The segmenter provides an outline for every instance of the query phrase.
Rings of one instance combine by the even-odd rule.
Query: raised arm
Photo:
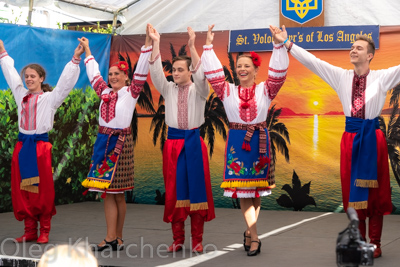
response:
[[[144,84],[147,78],[149,70],[149,61],[152,51],[152,46],[151,48],[152,40],[149,35],[151,27],[150,23],[146,28],[146,35],[145,44],[141,49],[141,53],[138,62],[136,66],[135,72],[133,76],[131,84],[128,89],[131,93],[132,97],[137,98],[138,98],[144,86]]]
[[[0,40],[0,62],[1,68],[8,85],[10,88],[17,103],[21,103],[22,99],[28,90],[24,88],[22,80],[14,66],[14,61],[8,54],[5,48],[4,44],[2,40]]]
[[[316,57],[304,49],[298,46],[291,42],[286,30],[285,26],[283,25],[281,30],[277,27],[270,25],[270,29],[272,34],[274,35],[274,39],[281,43],[283,42],[287,50],[290,51],[291,55],[295,58],[302,64],[324,80],[326,82],[336,91],[340,90],[339,85],[342,76],[345,71],[344,69],[334,66]]]
[[[283,32],[279,29],[272,29],[270,28],[274,41],[272,55],[269,63],[268,76],[266,80],[264,89],[267,94],[272,101],[276,96],[283,85],[286,79],[287,72],[289,63],[289,59],[288,55],[287,50],[284,46],[283,42],[280,38],[284,38],[279,34]]]
[[[6,51],[4,45],[3,41],[1,39],[0,42],[0,53],[2,53]]]
[[[86,57],[84,61],[86,68],[87,75],[90,82],[97,95],[100,97],[103,90],[104,91],[108,87],[107,83],[104,80],[100,73],[98,64],[92,55],[91,52],[89,45],[89,41],[87,38],[83,37],[82,38],[78,38],[78,39],[80,43],[83,47],[85,52]]]
[[[149,26],[149,35],[152,40],[153,46],[153,48],[150,60],[150,73],[152,82],[156,89],[158,91],[165,97],[168,92],[167,88],[168,86],[168,82],[164,74],[163,68],[161,60],[160,49],[160,35],[154,27],[150,24],[148,24]]]
[[[150,37],[152,41],[153,47],[151,58],[150,60],[153,61],[155,61],[156,57],[159,56],[160,52],[160,35],[157,31],[151,24],[147,24],[146,35],[148,30],[149,32],[149,37]]]
[[[84,47],[79,43],[76,49],[75,49],[73,57],[71,61],[67,63],[55,87],[51,93],[49,100],[52,101],[53,108],[58,108],[63,102],[75,85],[79,77],[80,71],[79,64],[81,60],[81,56],[84,52]]]
[[[205,77],[203,69],[201,66],[201,61],[196,49],[195,45],[195,41],[196,35],[194,31],[191,27],[187,27],[189,37],[188,44],[190,52],[191,60],[191,65],[190,69],[195,85],[196,90],[199,95],[205,98],[207,98],[210,90],[208,84],[208,83]]]
[[[192,64],[195,69],[196,69],[199,62],[200,62],[200,58],[195,47],[195,43],[196,35],[194,31],[191,27],[187,27],[188,34],[189,36],[188,45],[190,53]]]
[[[223,101],[225,93],[229,85],[225,80],[225,76],[223,68],[221,63],[214,52],[212,43],[214,38],[214,34],[212,31],[214,25],[209,25],[208,28],[206,43],[203,47],[203,53],[201,59],[203,69],[206,77],[209,82],[219,98]]]

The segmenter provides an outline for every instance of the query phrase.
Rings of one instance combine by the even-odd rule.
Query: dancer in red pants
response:
[[[168,138],[164,145],[163,156],[163,171],[165,186],[165,201],[164,222],[171,222],[174,242],[169,248],[169,252],[181,250],[185,240],[184,227],[184,222],[189,214],[191,218],[192,252],[203,252],[202,239],[204,223],[215,218],[207,151],[205,144],[199,133],[199,128],[204,122],[204,115],[205,105],[209,92],[209,87],[200,63],[200,58],[195,48],[195,33],[189,26],[188,30],[189,38],[188,46],[190,50],[191,58],[187,56],[175,57],[172,62],[172,73],[174,82],[168,82],[164,74],[159,50],[160,34],[153,28],[150,35],[153,41],[153,50],[150,65],[150,71],[152,82],[156,88],[165,99],[165,121],[168,126]],[[193,76],[194,83],[190,80]]]
[[[270,26],[271,31],[275,31],[278,39],[283,42],[293,57],[320,77],[336,91],[343,106],[343,110],[346,117],[346,126],[341,142],[341,180],[343,205],[346,212],[348,207],[356,208],[359,219],[359,228],[364,240],[366,236],[366,218],[369,217],[369,233],[370,242],[378,246],[374,253],[375,258],[381,256],[381,236],[383,224],[383,215],[391,214],[392,208],[387,144],[384,134],[380,129],[378,118],[384,105],[387,92],[400,82],[400,65],[388,69],[378,70],[370,70],[370,63],[374,56],[375,50],[374,40],[363,35],[357,37],[350,50],[350,61],[354,66],[354,70],[346,70],[332,65],[317,58],[313,55],[290,41],[284,26],[281,30],[276,27]]]
[[[27,89],[23,85],[22,79],[14,67],[14,62],[5,49],[3,43],[0,39],[0,64],[6,80],[12,92],[18,108],[18,118],[19,130],[18,141],[13,152],[11,172],[11,191],[14,213],[17,220],[25,222],[25,234],[15,240],[19,242],[28,241],[37,241],[37,243],[48,243],[52,216],[56,214],[54,200],[55,196],[51,163],[52,159],[51,152],[52,146],[48,139],[48,132],[53,128],[54,114],[72,89],[78,79],[80,71],[79,64],[81,55],[84,51],[82,46],[78,45],[71,60],[65,67],[56,86],[53,90],[48,84],[44,84],[46,74],[44,69],[39,64],[30,64],[23,68],[22,73]],[[39,239],[37,234],[38,220],[40,224],[40,234]]]

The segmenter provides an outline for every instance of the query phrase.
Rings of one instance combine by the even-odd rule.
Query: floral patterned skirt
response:
[[[126,191],[132,190],[134,187],[134,149],[133,138],[130,133],[126,138],[123,149],[121,153],[116,172],[115,171],[114,179],[107,190],[107,193],[123,193]],[[90,188],[89,191],[104,192],[104,190],[97,188]]]
[[[224,174],[223,182],[221,186],[224,190],[224,196],[235,198],[254,198],[264,196],[271,194],[271,189],[275,187],[274,172],[274,162],[271,157],[269,141],[269,136],[267,139],[267,152],[263,154],[259,154],[259,130],[255,131],[249,143],[250,145],[250,150],[243,149],[243,141],[247,131],[243,130],[230,129],[226,146]]]

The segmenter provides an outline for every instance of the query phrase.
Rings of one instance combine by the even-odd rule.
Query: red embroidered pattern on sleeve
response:
[[[8,55],[7,51],[3,51],[5,52],[0,53],[0,59],[1,59],[6,56],[8,56]]]
[[[84,61],[85,67],[86,65],[89,61],[94,60],[94,57],[90,57],[90,58],[84,60]]]
[[[225,76],[223,75],[218,76],[213,78],[207,78],[211,85],[213,89],[222,102],[224,98],[225,88],[226,90],[229,86],[229,85],[225,80]],[[205,73],[206,76],[214,73],[218,73],[222,71],[222,75],[223,74],[223,70],[221,69],[217,70],[208,72]],[[229,89],[227,93],[227,96],[229,96]]]
[[[201,64],[201,60],[199,60],[199,61],[195,67],[195,69],[190,72],[194,74],[195,73],[196,73],[199,68],[200,68]]]
[[[152,65],[153,65],[156,60],[161,56],[159,52],[154,58],[153,60],[149,60],[149,64]]]
[[[286,79],[286,75],[281,77],[274,77],[270,75],[269,75],[267,80],[265,83],[264,93],[269,95],[267,96],[272,100],[276,97],[279,91],[283,85]],[[270,70],[276,73],[283,73],[287,71],[286,69],[284,70],[279,70],[271,69],[270,67]]]
[[[145,80],[138,80],[134,79],[131,84],[128,88],[128,92],[130,92],[133,98],[137,98],[142,90],[144,86]],[[137,74],[136,74],[134,75],[139,75]],[[147,76],[146,74],[145,76]]]
[[[98,76],[95,76],[91,82],[91,83],[93,86],[93,88],[98,96],[101,97],[101,93],[107,88],[108,88],[108,86],[107,84],[100,75],[96,75]],[[96,82],[93,85],[93,83],[95,80]]]
[[[81,60],[81,58],[76,58],[78,57],[73,56],[71,62],[75,64],[79,65],[79,64]]]

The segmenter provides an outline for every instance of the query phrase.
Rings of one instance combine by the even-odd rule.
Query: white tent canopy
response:
[[[243,29],[266,28],[270,24],[279,25],[279,1],[275,0],[260,0],[244,1],[221,0],[217,1],[213,0],[196,0],[192,1],[184,0],[143,0],[138,2],[128,9],[124,14],[127,21],[124,25],[124,29],[119,33],[124,34],[133,34],[144,33],[146,23],[150,22],[160,32],[185,32],[187,27],[190,26],[196,31],[207,31],[207,24],[215,24],[215,30],[232,30]],[[400,1],[386,0],[375,1],[373,0],[325,0],[325,26],[354,25],[378,25],[385,26],[400,25]]]
[[[227,30],[265,28],[270,24],[279,25],[279,1],[275,0],[162,0],[64,0],[55,1],[49,0],[32,0],[35,6],[43,6],[51,4],[66,13],[76,17],[81,16],[92,18],[91,20],[112,20],[117,14],[119,20],[123,22],[123,26],[119,29],[118,34],[143,34],[147,23],[152,23],[157,30],[162,33],[177,32],[185,32],[188,25],[196,31],[206,31],[208,24],[215,24],[215,30]],[[325,0],[325,26],[352,25],[370,25],[393,26],[400,25],[400,1],[386,0]],[[6,2],[17,6],[26,5],[30,1],[14,0],[7,0]]]

